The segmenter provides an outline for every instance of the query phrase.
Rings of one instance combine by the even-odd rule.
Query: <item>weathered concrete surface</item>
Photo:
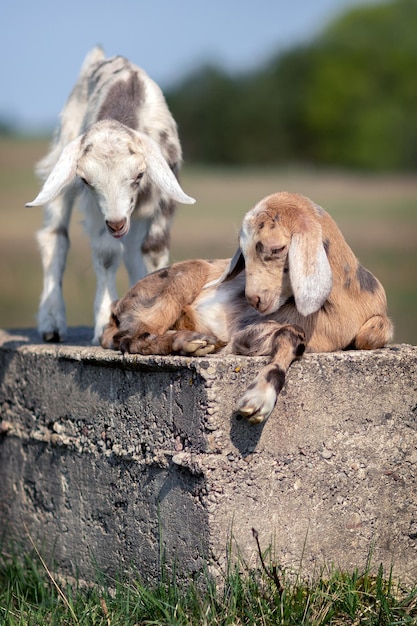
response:
[[[146,577],[157,577],[160,551],[165,552],[167,562],[184,573],[197,571],[208,557],[215,567],[223,566],[231,531],[249,564],[256,562],[257,554],[251,530],[255,526],[264,549],[273,543],[276,560],[286,567],[298,569],[302,558],[304,573],[316,571],[324,564],[350,568],[364,566],[370,549],[375,565],[394,566],[394,574],[405,580],[417,579],[417,347],[402,345],[368,353],[352,352],[310,355],[291,367],[285,388],[270,419],[262,427],[235,420],[234,410],[236,399],[255,374],[263,359],[235,357],[126,357],[88,345],[89,331],[73,328],[67,342],[58,346],[40,344],[34,331],[0,332],[0,403],[2,420],[0,442],[0,535],[29,544],[28,532],[45,555],[54,554],[56,566],[64,573],[75,573],[86,579],[94,573],[94,563],[111,574],[135,567]]]

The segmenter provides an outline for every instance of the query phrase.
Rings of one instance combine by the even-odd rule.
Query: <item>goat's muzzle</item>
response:
[[[274,302],[271,298],[267,293],[263,292],[261,294],[257,293],[251,294],[253,293],[246,292],[246,298],[248,302],[258,313],[262,315],[267,314],[272,312]]]
[[[120,238],[126,234],[128,230],[128,226],[127,219],[123,218],[124,219],[115,222],[106,220],[106,225],[111,235],[116,238]]]
[[[261,304],[261,299],[259,295],[255,294],[250,294],[246,293],[246,298],[249,303],[254,309],[258,310]]]

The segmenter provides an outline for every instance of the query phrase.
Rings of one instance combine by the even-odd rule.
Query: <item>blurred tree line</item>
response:
[[[201,162],[231,164],[300,163],[343,166],[373,170],[416,170],[417,160],[417,0],[392,0],[387,2],[354,8],[329,25],[318,37],[306,45],[296,47],[278,55],[256,71],[242,76],[231,76],[217,67],[206,66],[193,73],[166,94],[169,105],[178,123],[184,151],[188,162]]]

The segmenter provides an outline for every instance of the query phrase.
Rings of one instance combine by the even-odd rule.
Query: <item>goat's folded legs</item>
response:
[[[273,321],[267,321],[262,324],[247,328],[236,334],[230,347],[231,353],[258,356],[271,356],[271,362],[262,368],[254,380],[248,387],[238,403],[237,409],[239,414],[253,424],[261,423],[269,416],[275,405],[277,397],[284,385],[286,373],[292,362],[303,355],[305,348],[305,333],[300,327],[288,325],[283,326]]]
[[[180,262],[151,274],[136,283],[121,299],[114,302],[101,339],[101,345],[105,348],[122,349],[126,352],[149,354],[169,354],[175,351],[179,352],[181,348],[172,349],[172,336],[168,331],[196,330],[196,323],[191,304],[202,290],[206,282],[218,277],[224,269],[223,264],[219,265],[202,260]]]
[[[203,356],[216,351],[225,344],[220,343],[216,336],[188,330],[182,330],[180,331],[168,331],[161,335],[152,335],[146,332],[141,336],[130,337],[125,335],[120,343],[120,350],[123,352],[146,355],[162,355],[177,354],[191,356]]]
[[[352,343],[355,349],[364,350],[371,350],[381,348],[391,341],[393,336],[393,326],[391,321],[388,317],[380,315],[376,315],[372,317],[361,327]]]

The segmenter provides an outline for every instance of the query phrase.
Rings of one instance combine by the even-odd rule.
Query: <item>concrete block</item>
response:
[[[214,572],[223,567],[231,534],[249,565],[257,563],[257,552],[251,529],[257,529],[262,548],[272,544],[276,560],[283,566],[310,574],[331,563],[346,569],[364,567],[370,550],[374,565],[393,566],[396,577],[415,581],[417,572],[417,346],[398,345],[371,352],[344,352],[309,355],[291,366],[284,389],[268,422],[255,427],[237,419],[234,410],[237,399],[265,360],[254,357],[159,357],[125,356],[88,345],[90,329],[72,329],[64,345],[41,344],[34,330],[0,332],[0,537],[30,546],[29,535],[62,573],[89,579],[96,566],[112,575],[136,569],[144,578],[157,578],[162,552],[169,568],[175,563],[181,575],[196,573],[208,559]]]

